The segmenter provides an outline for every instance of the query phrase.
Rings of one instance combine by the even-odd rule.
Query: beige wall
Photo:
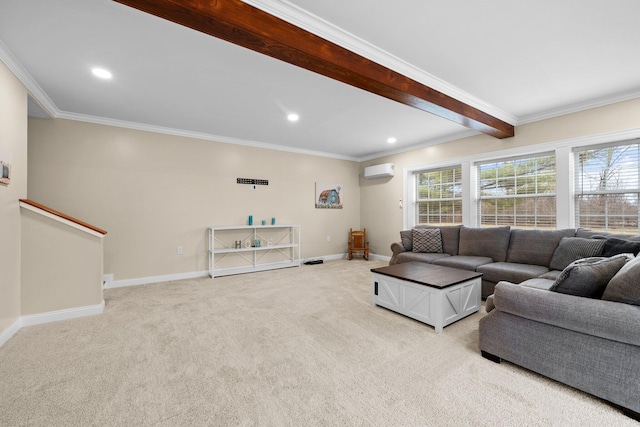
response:
[[[26,197],[27,191],[27,90],[12,73],[0,61],[0,151],[7,152],[12,155],[12,179],[9,185],[0,184],[0,263],[0,334],[20,318],[20,259],[21,249],[19,199]]]
[[[395,177],[384,180],[370,180],[360,179],[361,191],[361,225],[373,231],[370,241],[371,248],[375,253],[391,256],[390,244],[399,240],[399,232],[403,226],[403,211],[398,206],[399,200],[403,199],[403,169],[463,157],[499,151],[519,147],[531,146],[631,129],[640,128],[640,98],[623,102],[520,126],[515,129],[515,137],[501,140],[481,135],[379,158],[362,163],[360,169],[362,177],[362,170],[369,165],[391,162],[395,164]]]
[[[21,315],[23,316],[59,310],[97,305],[102,303],[102,276],[103,250],[101,238],[29,210],[22,209],[22,267],[21,290]]]
[[[105,273],[114,273],[117,280],[201,271],[207,268],[207,226],[243,224],[250,213],[257,221],[277,217],[279,223],[301,223],[303,256],[307,258],[344,253],[346,249],[346,233],[349,228],[367,227],[372,253],[390,255],[389,243],[397,241],[403,225],[403,211],[398,205],[403,196],[403,168],[519,147],[532,146],[622,130],[640,128],[640,100],[632,100],[517,127],[515,138],[500,140],[482,135],[374,159],[361,163],[180,137],[64,120],[29,119],[29,197],[109,231],[105,239]],[[316,182],[334,182],[344,185],[345,208],[341,210],[319,210],[314,208],[314,187]],[[392,178],[366,180],[361,177],[364,166],[393,161],[397,174]],[[236,184],[237,177],[270,179],[270,185],[251,192],[246,186]],[[176,255],[176,246],[184,246],[185,255]]]
[[[245,224],[250,213],[256,221],[276,217],[279,224],[301,224],[303,258],[346,253],[347,230],[360,227],[359,163],[355,162],[209,141],[59,119],[53,120],[29,119],[29,198],[108,231],[104,241],[104,272],[115,274],[115,280],[130,279],[207,270],[207,226]],[[343,184],[344,209],[315,209],[315,182]],[[251,192],[248,186],[235,183],[237,177],[268,179],[270,184]],[[184,255],[176,255],[177,246],[184,247]]]

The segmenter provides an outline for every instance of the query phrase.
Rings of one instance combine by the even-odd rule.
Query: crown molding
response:
[[[640,98],[640,90],[636,91],[604,97],[597,99],[574,104],[571,105],[521,117],[516,124],[518,126],[526,124],[549,119],[565,115],[613,104],[630,100]]]
[[[143,131],[177,136],[205,140],[223,143],[248,146],[258,148],[308,155],[352,161],[360,161],[355,157],[339,155],[331,153],[296,148],[273,144],[255,141],[197,132],[140,123],[108,118],[61,111],[55,117],[57,118],[103,125]]]
[[[387,156],[399,154],[427,147],[473,136],[481,134],[480,132],[468,129],[441,137],[430,139],[414,145],[402,147],[395,150],[384,151],[361,157],[357,159],[361,162],[382,158]]]
[[[30,93],[34,99],[47,114],[52,117],[55,117],[59,110],[44,91],[20,63],[3,41],[0,39],[0,59],[9,69],[22,83]]]
[[[419,82],[469,105],[508,123],[513,124],[517,122],[517,117],[468,93],[457,87],[379,48],[327,21],[285,0],[242,0],[242,1],[327,40]]]

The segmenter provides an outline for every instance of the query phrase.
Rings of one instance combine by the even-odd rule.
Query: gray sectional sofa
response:
[[[486,298],[493,293],[496,284],[500,281],[508,281],[517,284],[529,279],[540,278],[554,281],[568,264],[558,249],[563,238],[589,238],[598,237],[623,238],[640,241],[640,236],[627,236],[596,232],[584,229],[537,230],[512,228],[508,227],[474,228],[462,226],[441,226],[419,225],[414,229],[439,229],[443,248],[441,252],[416,252],[413,246],[413,229],[400,231],[401,241],[391,244],[392,255],[389,265],[406,262],[417,261],[481,272],[483,273],[482,286],[482,297]],[[606,239],[597,239],[604,241],[603,246],[607,243]]]
[[[640,236],[611,235],[582,229],[546,230],[524,230],[505,227],[478,229],[456,226],[444,227],[418,226],[424,228],[440,230],[441,250],[416,251],[413,245],[417,242],[424,247],[420,235],[428,232],[401,231],[402,242],[392,243],[393,256],[389,264],[418,261],[483,272],[483,295],[486,299],[487,314],[479,322],[479,347],[483,356],[495,362],[508,361],[608,401],[622,408],[627,415],[640,421],[640,255],[634,258],[623,254],[629,252],[636,254],[640,247]],[[586,254],[589,258],[577,259]]]

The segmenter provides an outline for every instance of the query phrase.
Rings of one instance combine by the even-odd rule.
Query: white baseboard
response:
[[[134,279],[116,280],[109,283],[105,283],[104,289],[109,289],[132,286],[165,282],[178,280],[189,279],[204,277],[209,277],[209,271],[200,271],[198,272],[194,272],[182,273],[158,276],[143,277]]]
[[[343,259],[347,257],[347,256],[346,252],[342,254],[326,255],[322,256],[306,258],[301,261],[304,262],[314,260],[319,260],[328,261],[332,260]]]
[[[100,314],[104,313],[105,302],[103,299],[100,304],[54,311],[30,315],[22,316],[17,320],[8,328],[0,333],[0,348],[23,327],[36,325],[88,316]]]
[[[325,261],[335,260],[348,258],[348,254],[346,253],[342,253],[344,254],[337,254],[324,256],[314,257],[309,258],[302,260],[305,261],[312,260],[321,259]],[[378,255],[370,253],[369,256],[372,259],[376,259],[384,261],[390,261],[391,257],[387,256]]]
[[[385,261],[389,262],[391,259],[391,257],[387,256],[380,255],[374,254],[370,254],[370,257],[373,259],[382,260],[380,261]]]
[[[101,304],[94,305],[23,316],[17,319],[11,326],[0,333],[0,346],[7,342],[13,336],[23,327],[88,316],[100,314],[104,312],[105,303],[103,299]],[[115,288],[148,284],[204,277],[208,277],[209,271],[201,271],[199,272],[193,272],[167,275],[146,277],[142,278],[113,281],[113,275],[109,275],[112,281],[105,283],[104,289],[108,289]],[[307,260],[315,259],[332,260],[344,259],[348,256],[344,253],[304,259]],[[389,261],[391,257],[373,254],[369,254],[371,258],[385,261]]]
[[[166,282],[178,280],[191,279],[210,276],[208,271],[197,271],[195,272],[191,272],[174,274],[157,276],[153,276],[131,279],[117,280],[113,280],[113,274],[104,275],[105,281],[103,289],[111,289],[132,286]],[[312,257],[301,260],[302,262],[312,260],[321,259],[325,261],[343,259],[347,258],[347,253],[340,253],[342,254],[337,254],[314,257]],[[385,261],[389,261],[391,257],[372,254],[369,254],[371,258]]]
[[[23,327],[59,321],[100,314],[104,312],[105,303],[104,299],[100,304],[89,306],[80,307],[60,310],[23,316],[21,317],[22,325]]]
[[[22,326],[22,322],[21,318],[18,318],[15,322],[6,329],[0,333],[0,347],[3,345],[20,330]]]

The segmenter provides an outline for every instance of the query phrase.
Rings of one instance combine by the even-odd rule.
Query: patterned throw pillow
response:
[[[572,262],[582,258],[600,256],[602,252],[606,240],[571,237],[563,237],[560,242],[553,255],[550,265],[550,269],[555,270],[563,270]]]
[[[576,260],[566,267],[558,277],[550,290],[556,292],[590,298],[601,298],[609,282],[627,262],[629,258],[627,255],[618,255],[609,258],[605,257],[593,257]]]
[[[422,253],[443,253],[441,233],[439,229],[422,228],[418,229],[414,228],[412,231],[413,246],[412,251]]]

